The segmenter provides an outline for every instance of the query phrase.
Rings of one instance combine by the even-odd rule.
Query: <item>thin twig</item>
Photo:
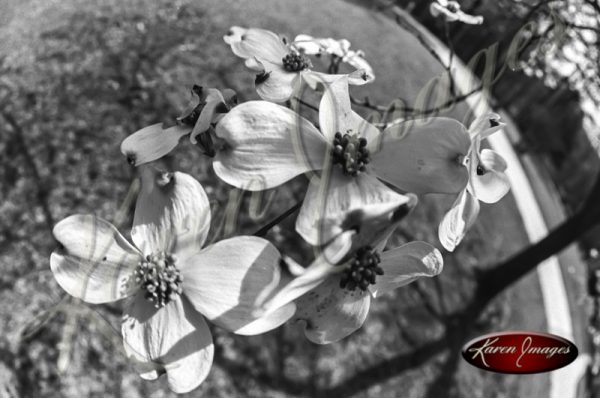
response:
[[[303,100],[297,97],[294,97],[295,100],[299,102],[298,103],[318,112],[319,110],[319,108],[318,107]]]
[[[281,222],[300,208],[302,204],[302,201],[300,201],[283,213],[272,220],[264,226],[262,227],[253,234],[254,236],[263,237],[267,234],[270,229]]]
[[[452,67],[453,60],[455,53],[454,47],[451,39],[449,26],[449,22],[445,20],[444,27],[444,32],[445,36],[446,44],[450,52],[449,55],[448,65],[446,66],[446,70],[448,74],[449,80],[450,92],[453,97],[457,96],[456,95],[455,89],[455,83],[453,78],[451,69]]]

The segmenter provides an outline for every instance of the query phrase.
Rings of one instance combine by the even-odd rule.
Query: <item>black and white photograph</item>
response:
[[[600,0],[0,0],[0,398],[572,398],[600,398]]]

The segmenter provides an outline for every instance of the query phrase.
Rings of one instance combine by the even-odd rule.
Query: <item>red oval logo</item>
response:
[[[526,374],[552,371],[568,365],[574,361],[578,354],[578,349],[572,342],[559,336],[546,333],[523,331],[509,331],[485,335],[472,340],[465,345],[462,351],[463,358],[472,365],[485,370],[502,373]]]

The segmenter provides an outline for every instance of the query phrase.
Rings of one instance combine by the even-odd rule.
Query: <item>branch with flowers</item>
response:
[[[493,112],[475,120],[468,128],[454,119],[439,117],[398,121],[381,129],[352,110],[351,86],[371,83],[376,77],[363,52],[351,50],[349,41],[298,35],[293,42],[265,29],[233,27],[223,39],[254,74],[255,88],[262,100],[240,103],[232,90],[193,86],[191,102],[172,125],[154,124],[140,129],[121,142],[121,151],[129,163],[138,169],[140,184],[129,242],[112,224],[93,215],[75,214],[57,223],[52,232],[61,246],[50,255],[51,270],[60,286],[72,296],[93,304],[126,301],[121,330],[126,353],[143,379],[155,379],[165,373],[170,389],[182,394],[198,387],[208,375],[214,356],[214,345],[206,320],[237,335],[253,335],[272,330],[287,322],[301,322],[306,338],[317,344],[330,344],[346,338],[365,323],[373,299],[420,278],[436,276],[443,271],[442,253],[429,242],[413,241],[395,248],[388,245],[389,238],[418,203],[420,195],[431,193],[455,195],[455,202],[436,227],[441,245],[450,252],[458,246],[478,215],[480,202],[495,203],[510,190],[504,171],[507,166],[500,154],[481,147],[482,141],[505,126]],[[221,180],[237,189],[258,192],[283,186],[302,174],[310,180],[304,197],[297,197],[298,203],[263,226],[257,225],[255,235],[240,235],[206,244],[212,218],[206,189],[189,174],[169,168],[162,159],[178,146],[183,137],[211,159],[214,171]],[[297,212],[294,229],[314,250],[296,260],[269,241],[266,232]],[[330,66],[325,72],[314,69],[311,57],[330,57]],[[318,115],[312,118],[302,110],[302,103]],[[341,64],[352,70],[340,73]]]

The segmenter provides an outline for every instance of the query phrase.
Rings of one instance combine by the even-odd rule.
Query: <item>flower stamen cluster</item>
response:
[[[298,72],[307,69],[312,68],[312,64],[309,58],[303,54],[293,51],[283,57],[282,60],[284,69],[291,72]]]
[[[170,302],[176,299],[176,297],[182,293],[182,278],[179,271],[175,265],[175,256],[162,252],[158,252],[147,256],[146,258],[140,261],[135,270],[136,283],[140,285],[140,288],[146,291],[145,298],[149,301],[153,302],[156,308],[161,308]]]
[[[380,255],[369,246],[365,246],[357,249],[354,259],[350,262],[348,267],[344,270],[340,282],[340,288],[354,291],[358,287],[365,292],[370,284],[375,284],[376,280],[376,275],[383,275],[383,269],[378,265],[381,261]]]
[[[356,134],[352,135],[348,133],[343,135],[339,132],[336,132],[333,144],[333,164],[340,164],[345,175],[357,176],[360,172],[364,172],[366,168],[366,164],[370,163],[370,157],[369,150],[366,148],[367,144],[367,140],[362,137],[359,138]]]

